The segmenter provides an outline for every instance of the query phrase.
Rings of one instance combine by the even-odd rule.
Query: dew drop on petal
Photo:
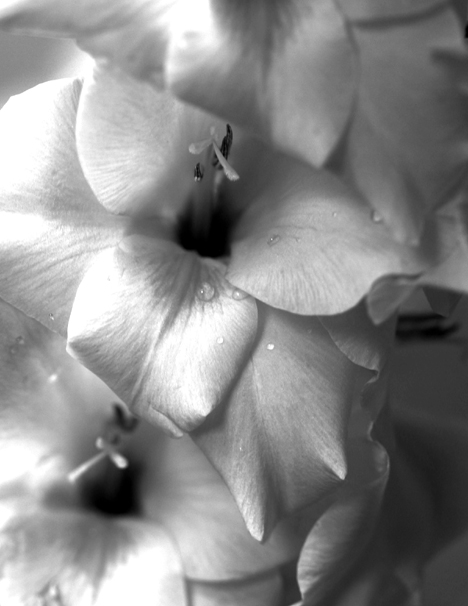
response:
[[[202,300],[203,301],[209,301],[213,299],[215,292],[215,291],[214,287],[210,284],[206,282],[205,282],[198,288],[197,293],[198,298]]]
[[[9,348],[9,350],[10,354],[14,356],[15,355],[18,353],[18,348],[14,345]]]
[[[279,242],[281,238],[280,237],[278,234],[273,234],[268,240],[267,242],[269,246],[273,246]]]
[[[239,301],[244,299],[247,298],[248,294],[244,291],[240,289],[234,289],[233,293],[232,294],[232,298]]]
[[[335,211],[332,213],[332,217],[335,218],[336,218],[338,213]]]
[[[20,336],[19,335],[16,339],[16,343],[19,345],[24,345],[25,341],[24,337]]]
[[[52,321],[56,320],[55,319],[54,314],[50,313],[49,315],[49,319]]]
[[[268,349],[266,350],[272,351],[275,347],[276,346],[272,343],[268,343],[266,347]]]
[[[374,223],[381,223],[383,220],[382,216],[376,211],[374,209],[371,214],[371,218]]]
[[[224,342],[224,338],[220,336],[220,337],[217,338],[217,343],[219,344],[223,344]]]

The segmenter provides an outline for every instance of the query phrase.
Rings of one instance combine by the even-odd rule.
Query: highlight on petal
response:
[[[65,334],[69,316],[76,290],[87,268],[98,253],[115,244],[122,238],[127,224],[125,220],[107,215],[97,202],[82,173],[76,153],[74,124],[81,86],[79,82],[65,80],[43,84],[10,100],[0,112],[0,296],[50,328]]]
[[[188,604],[180,559],[172,540],[161,527],[127,518],[106,518],[59,509],[48,510],[23,502],[1,504],[0,542],[5,556],[2,560],[2,576],[0,580],[0,599],[2,603],[18,606],[47,598],[53,603],[52,598],[64,604],[92,604],[103,606],[136,602],[140,605],[184,606]]]
[[[193,602],[193,606],[231,606],[282,606],[284,603],[282,581],[280,574],[277,571],[272,573],[236,583],[210,583],[190,582],[189,589]]]
[[[176,440],[161,435],[157,439],[162,448],[155,448],[155,429],[145,425],[147,429],[146,436],[140,432],[139,442],[146,440],[147,447],[142,453],[142,462],[146,470],[142,478],[142,488],[141,503],[143,515],[161,524],[173,537],[181,556],[186,577],[202,582],[237,582],[273,571],[278,566],[295,560],[303,543],[307,527],[301,517],[280,523],[266,543],[261,544],[250,535],[234,500],[222,478],[188,435]]]
[[[167,83],[180,98],[269,138],[279,147],[317,165],[323,164],[335,147],[349,119],[356,87],[357,63],[354,48],[348,36],[344,19],[334,4],[328,0],[317,0],[313,2],[283,1],[232,4],[224,0],[198,2],[197,9],[204,16],[199,20],[175,14],[167,54]]]
[[[65,353],[65,339],[0,300],[0,391],[2,395],[0,407],[0,455],[5,464],[1,467],[0,482],[0,492],[3,498],[7,495],[19,492],[23,494],[32,493],[39,498],[45,495],[55,484],[61,483],[75,460],[79,461],[93,436],[88,427],[94,423],[98,428],[109,409],[109,402],[116,397],[99,379]]]
[[[73,0],[5,0],[0,8],[0,22],[2,27],[10,30],[43,35],[68,36],[77,38],[81,47],[98,59],[110,60],[137,77],[160,82],[163,68],[167,38],[167,31],[171,10],[180,4],[180,0],[118,0],[111,2],[104,0],[85,0],[77,3]]]
[[[317,318],[296,316],[261,305],[259,320],[259,334],[253,351],[225,406],[214,411],[192,436],[221,474],[232,492],[251,534],[259,540],[267,537],[278,520],[320,500],[335,490],[346,475],[345,445],[347,424],[356,385],[361,385],[368,372],[353,364],[337,348]]]
[[[417,19],[398,20],[352,28],[359,51],[361,68],[360,82],[355,111],[345,145],[344,165],[348,175],[399,241],[415,243],[419,241],[427,214],[455,200],[466,187],[466,166],[468,162],[468,115],[466,95],[450,65],[449,54],[464,56],[465,73],[468,58],[459,22],[448,3],[439,10],[431,11]],[[443,49],[445,56],[444,60],[439,56]]]
[[[214,125],[223,130],[224,124],[195,108],[188,106],[178,101],[168,93],[157,91],[148,84],[134,80],[124,73],[98,67],[92,77],[85,81],[78,112],[77,127],[77,140],[78,152],[85,176],[101,204],[111,212],[143,216],[160,215],[175,217],[187,203],[193,188],[193,176],[194,160],[188,149],[190,143],[206,136]]]
[[[318,171],[280,155],[273,156],[266,153],[252,170],[255,174],[244,174],[237,187],[236,196],[245,201],[246,207],[233,234],[232,255],[229,263],[227,277],[232,283],[265,303],[294,313],[328,315],[342,312],[355,306],[377,280],[383,276],[395,274],[416,275],[436,265],[449,256],[457,244],[458,229],[453,220],[444,218],[428,224],[419,248],[397,243],[387,227],[373,217],[368,207],[358,196],[335,177],[324,171]]]
[[[223,401],[246,360],[256,334],[257,310],[253,298],[236,296],[237,290],[226,281],[222,264],[200,258],[167,241],[141,236],[131,236],[122,242],[121,247],[103,254],[86,274],[78,290],[68,328],[68,350],[109,385],[130,407],[135,414],[178,435],[199,425],[210,411]]]

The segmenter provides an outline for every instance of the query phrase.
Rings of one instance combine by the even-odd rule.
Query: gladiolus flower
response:
[[[167,604],[174,606],[217,605],[228,590],[232,604],[281,604],[282,589],[278,566],[296,556],[304,537],[297,520],[281,524],[267,543],[261,545],[251,537],[224,482],[188,436],[174,441],[144,421],[136,422],[108,388],[90,372],[67,355],[63,339],[0,300],[0,382],[2,397],[0,409],[0,450],[3,462],[0,477],[0,548],[2,567],[0,578],[0,602],[6,606],[22,606],[30,603],[117,606],[135,601],[140,605]]]

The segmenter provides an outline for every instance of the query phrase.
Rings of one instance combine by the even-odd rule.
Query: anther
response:
[[[211,137],[195,143],[190,144],[189,151],[191,154],[198,155],[207,149],[212,145],[213,151],[212,166],[223,170],[227,178],[232,181],[238,180],[239,176],[237,173],[229,163],[228,159],[233,141],[233,132],[230,125],[226,123],[226,134],[223,139],[221,145],[221,149],[216,142],[216,132],[213,126],[210,130]],[[199,181],[197,170],[198,165],[195,168],[194,175],[195,181]]]
[[[204,173],[204,169],[202,165],[199,163],[197,163],[194,169],[194,179],[196,182],[200,182],[203,178]]]

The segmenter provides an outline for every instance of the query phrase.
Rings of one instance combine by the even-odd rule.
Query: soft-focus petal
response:
[[[252,172],[235,184],[235,197],[250,201],[233,235],[232,255],[227,276],[231,282],[266,303],[292,312],[306,314],[328,314],[339,313],[354,306],[367,293],[374,281],[387,274],[418,274],[446,258],[457,244],[452,235],[453,222],[447,218],[429,225],[418,248],[398,244],[382,221],[375,220],[366,204],[339,180],[325,171],[318,171],[280,155],[272,156],[265,152],[251,168]]]
[[[237,581],[272,570],[277,566],[293,560],[299,552],[305,536],[302,520],[288,520],[277,527],[268,541],[262,545],[249,534],[233,498],[219,474],[188,435],[178,440],[164,437],[163,449],[151,448],[154,441],[154,429],[147,433],[149,447],[142,454],[147,469],[142,479],[142,509],[145,516],[155,520],[166,528],[174,539],[180,552],[186,576],[201,581]]]
[[[241,294],[225,280],[222,264],[200,258],[167,241],[134,236],[123,241],[120,247],[102,255],[85,276],[78,290],[68,328],[70,352],[107,383],[132,409],[135,414],[180,435],[180,430],[189,431],[201,423],[208,413],[222,401],[246,360],[256,334],[257,312],[254,299]]]
[[[116,244],[122,237],[127,224],[125,220],[108,215],[97,202],[82,173],[76,153],[74,124],[81,86],[79,82],[57,81],[41,85],[19,96],[12,98],[0,112],[0,163],[2,168],[0,178],[0,296],[26,313],[64,335],[76,290],[87,268],[98,253]]]
[[[401,21],[377,22],[374,26],[354,27],[353,32],[359,50],[361,69],[358,99],[346,143],[345,168],[369,203],[389,225],[398,240],[416,242],[421,234],[425,218],[429,212],[455,199],[461,188],[466,186],[466,168],[468,160],[468,114],[466,98],[447,63],[438,56],[438,49],[460,53],[465,51],[460,25],[452,9],[447,5],[444,10],[432,11],[420,18]]]
[[[188,201],[193,187],[193,170],[196,160],[189,152],[189,145],[209,135],[211,125],[223,133],[225,125],[196,109],[180,103],[167,93],[158,92],[146,83],[136,81],[123,73],[101,69],[95,71],[93,77],[86,80],[80,100],[77,125],[77,145],[83,171],[98,199],[111,212],[128,214],[151,215],[161,214],[174,217]]]
[[[274,572],[267,575],[263,575],[255,578],[236,583],[199,583],[191,582],[189,586],[190,595],[192,599],[191,605],[196,606],[237,606],[283,606],[284,602],[283,597],[282,579],[278,572]]]
[[[348,121],[355,91],[357,70],[355,52],[343,19],[331,0],[256,2],[229,3],[223,0],[215,0],[206,11],[202,19],[181,19],[172,36],[168,51],[167,77],[170,87],[183,99],[264,135],[280,147],[316,165],[322,164],[334,148]]]
[[[298,563],[298,580],[302,595],[304,606],[315,606],[321,604],[334,604],[340,583],[347,575],[354,562],[366,548],[370,540],[379,516],[379,509],[387,481],[389,469],[388,458],[384,448],[377,444],[369,441],[358,441],[351,445],[349,452],[349,474],[336,499],[313,527],[306,541]]]
[[[347,421],[352,404],[355,385],[363,380],[363,369],[351,363],[336,347],[318,320],[312,317],[300,317],[262,306],[258,339],[253,352],[225,407],[214,412],[194,434],[194,438],[223,476],[233,494],[251,533],[259,539],[268,535],[278,519],[320,499],[335,488],[346,475],[345,442]]]
[[[376,21],[387,19],[391,20],[398,19],[408,19],[434,10],[442,6],[449,4],[448,0],[394,0],[391,2],[384,0],[338,0],[338,3],[348,19],[355,21]]]
[[[140,606],[187,606],[187,601],[181,561],[172,540],[162,528],[127,518],[111,519],[73,512],[65,509],[42,509],[24,502],[4,503],[0,506],[0,541],[2,549],[2,576],[0,580],[0,601],[9,606],[35,605],[41,597],[49,603],[73,604],[73,606],[113,606],[136,603]],[[60,596],[54,602],[53,595]]]

